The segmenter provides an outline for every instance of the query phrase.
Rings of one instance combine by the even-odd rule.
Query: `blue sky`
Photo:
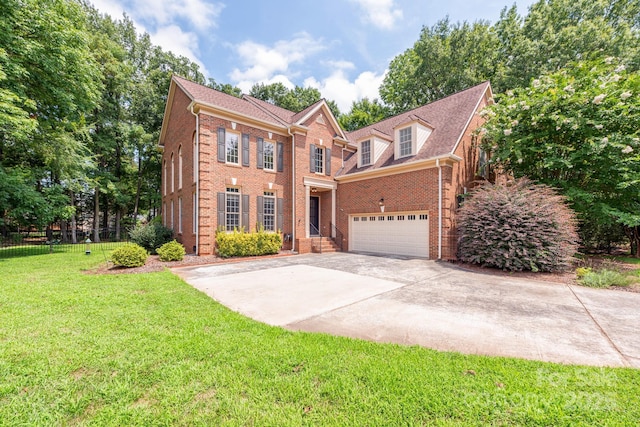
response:
[[[97,9],[118,19],[125,12],[134,22],[139,31],[149,32],[153,43],[198,63],[207,78],[213,78],[219,83],[232,83],[247,93],[254,83],[281,82],[291,88],[295,85],[317,87],[325,98],[335,100],[342,112],[348,112],[352,102],[365,97],[378,98],[378,89],[390,61],[415,43],[423,26],[429,27],[448,15],[452,22],[481,20],[496,21],[503,7],[516,4],[521,15],[525,15],[533,0],[420,0],[288,0],[169,0],[92,0]]]

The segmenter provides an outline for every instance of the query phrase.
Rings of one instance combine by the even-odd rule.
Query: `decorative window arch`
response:
[[[179,146],[178,151],[178,190],[182,189],[182,183],[183,165],[182,152],[182,148],[183,147]]]
[[[167,181],[168,177],[167,172],[167,165],[166,158],[163,162],[163,176],[164,174],[163,181],[163,195],[167,195]]]
[[[174,155],[172,152],[171,157],[171,185],[170,189],[172,194],[175,190],[175,164]]]

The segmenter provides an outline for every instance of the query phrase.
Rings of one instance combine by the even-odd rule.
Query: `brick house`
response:
[[[163,220],[189,252],[204,255],[215,253],[215,231],[242,228],[253,231],[262,226],[267,231],[281,232],[284,237],[284,249],[305,253],[321,247],[355,251],[416,256],[434,259],[453,259],[456,253],[455,214],[459,197],[476,182],[481,153],[474,143],[474,133],[484,122],[478,113],[492,99],[490,84],[486,82],[432,103],[350,133],[342,130],[323,99],[297,114],[247,95],[237,98],[175,76],[171,82],[159,143],[162,148],[162,204]]]

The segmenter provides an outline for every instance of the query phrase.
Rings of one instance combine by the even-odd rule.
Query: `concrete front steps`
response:
[[[320,253],[337,252],[341,251],[340,247],[338,246],[332,238],[326,237],[316,237],[311,239],[311,251],[314,253]]]

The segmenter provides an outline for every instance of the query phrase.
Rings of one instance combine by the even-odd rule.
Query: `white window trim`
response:
[[[271,140],[263,140],[263,169],[267,171],[275,171],[277,159],[276,158],[276,142]],[[267,144],[270,144],[272,148],[271,153],[271,168],[267,167]]]
[[[271,191],[265,191],[263,194],[263,204],[262,211],[263,219],[262,224],[265,231],[272,232],[276,232],[277,225],[276,220],[277,222],[277,200],[276,193]],[[266,213],[266,201],[267,199],[271,200],[273,205],[273,213],[269,214]],[[266,222],[267,216],[272,217],[272,224],[273,228],[269,230],[266,226],[267,220]]]
[[[225,190],[225,215],[224,224],[226,232],[233,232],[235,229],[240,230],[241,228],[242,212],[242,195],[239,187],[227,187]],[[230,213],[228,207],[228,199],[230,195],[237,196],[238,200],[238,211],[230,214],[237,215],[237,225],[230,228],[229,225],[228,217]]]
[[[414,149],[415,143],[414,145],[415,132],[412,126],[409,126],[398,129],[398,158],[402,158],[407,157],[414,155]],[[402,143],[403,145],[402,137],[402,133],[408,129],[410,133],[410,138],[408,142],[409,146],[409,153],[403,154],[402,151]],[[407,141],[404,142],[406,145]]]
[[[314,163],[315,167],[314,170],[316,174],[324,175],[325,165],[325,161],[326,151],[324,146],[316,145],[315,148],[314,159]],[[318,153],[320,152],[322,158],[318,164]],[[320,167],[317,166],[319,165]]]
[[[225,163],[232,165],[241,165],[241,133],[232,132],[226,129],[225,136]],[[235,137],[237,142],[236,147],[236,155],[237,161],[235,162],[229,160],[229,145],[230,137]]]
[[[372,140],[370,139],[366,139],[368,140],[361,141],[360,146],[361,150],[360,161],[360,166],[367,166],[372,164],[373,154],[373,147]],[[369,161],[365,163],[363,156],[365,154],[364,147],[364,143],[368,143],[369,148],[368,151]]]
[[[178,190],[182,189],[182,171],[183,167],[182,150],[182,146],[179,146],[178,149]]]
[[[172,194],[175,190],[175,160],[173,152],[171,155],[171,180],[171,192]]]
[[[182,234],[182,212],[183,214],[182,207],[182,197],[179,197],[178,200],[178,234]]]

